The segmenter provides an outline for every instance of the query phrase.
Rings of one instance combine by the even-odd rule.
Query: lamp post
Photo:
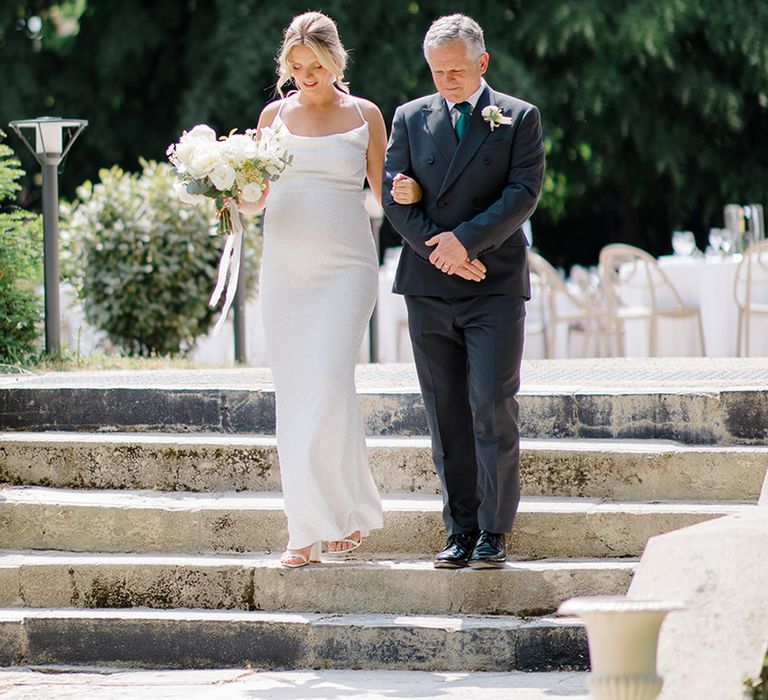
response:
[[[58,167],[83,129],[87,126],[88,121],[77,119],[65,119],[57,117],[41,117],[33,119],[11,121],[10,126],[22,140],[42,167],[42,187],[44,242],[44,282],[46,355],[60,357],[61,344],[60,339],[59,279],[58,247]],[[34,129],[34,148],[23,133]],[[66,139],[64,129],[68,130]]]

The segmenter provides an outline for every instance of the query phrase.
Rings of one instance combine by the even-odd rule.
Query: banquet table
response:
[[[738,309],[734,294],[734,283],[741,255],[721,257],[698,257],[667,255],[658,258],[658,264],[677,291],[686,305],[698,307],[701,315],[706,357],[728,357],[737,355],[737,331]],[[658,355],[663,356],[688,356],[701,354],[695,321],[688,319],[660,319]],[[631,356],[648,356],[648,321],[636,320],[627,322],[625,332],[626,355]],[[756,323],[753,329],[753,347],[765,350],[768,342],[768,327]],[[649,303],[648,295],[635,290],[635,297],[627,301],[645,305]]]

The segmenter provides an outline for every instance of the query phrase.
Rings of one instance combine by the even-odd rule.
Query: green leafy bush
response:
[[[0,142],[0,242],[0,364],[13,364],[27,361],[37,353],[38,323],[41,318],[41,301],[36,292],[42,273],[42,238],[40,218],[10,204],[20,188],[17,180],[24,175],[11,148]],[[0,140],[6,136],[0,131]]]
[[[172,190],[174,180],[169,164],[142,161],[142,173],[130,174],[117,167],[100,171],[98,184],[85,183],[77,190],[78,200],[70,206],[63,206],[64,270],[83,301],[87,321],[107,333],[111,341],[131,357],[185,353],[193,346],[195,339],[207,332],[216,313],[207,306],[215,280],[217,265],[224,239],[212,235],[215,214],[212,204],[192,208],[179,202]],[[253,277],[257,255],[257,224],[255,220],[247,224],[246,243],[246,285]]]

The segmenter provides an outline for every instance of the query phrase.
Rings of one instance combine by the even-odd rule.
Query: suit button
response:
[[[442,199],[438,199],[437,204],[437,206],[441,208],[446,206],[446,204],[445,200],[441,198]]]
[[[483,163],[487,165],[491,163],[491,158],[489,155],[485,155],[483,159]]]
[[[435,161],[435,159],[433,155],[429,155],[431,156],[428,156],[427,161],[428,164],[433,164]]]

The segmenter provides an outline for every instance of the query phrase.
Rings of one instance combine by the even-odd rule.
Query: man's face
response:
[[[448,102],[457,103],[464,101],[479,88],[482,75],[487,71],[489,57],[487,52],[482,53],[478,58],[474,59],[468,54],[466,45],[463,41],[457,40],[429,49],[426,53],[426,57],[436,89]]]

